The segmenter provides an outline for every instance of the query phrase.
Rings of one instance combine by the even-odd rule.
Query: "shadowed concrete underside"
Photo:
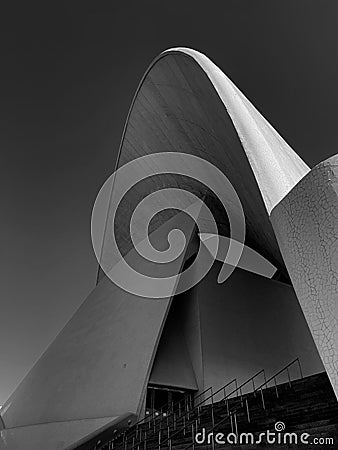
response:
[[[216,165],[228,178],[237,192],[243,206],[246,222],[246,243],[276,266],[287,280],[288,276],[269,218],[269,212],[310,169],[268,123],[222,72],[205,56],[189,49],[174,49],[163,53],[151,64],[137,90],[127,119],[122,139],[117,168],[143,155],[161,152],[181,152],[196,155]],[[213,212],[221,235],[230,236],[227,214],[212,193],[198,181],[180,176],[169,174],[154,177],[136,185],[123,199],[117,212],[115,227],[118,244],[124,254],[132,247],[129,234],[130,217],[137,204],[150,193],[165,187],[177,187],[188,190],[203,199]],[[103,246],[102,261],[110,260],[110,233],[108,233]],[[170,217],[170,212],[163,212],[151,224],[150,232]],[[119,179],[118,173],[114,185],[113,195],[118,195]],[[135,169],[141,174],[144,170],[141,164]],[[182,158],[182,168],[188,163]],[[110,214],[107,223],[112,223]],[[203,232],[211,231],[206,228]]]

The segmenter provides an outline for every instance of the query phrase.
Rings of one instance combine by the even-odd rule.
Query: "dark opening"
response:
[[[192,406],[192,402],[193,396],[192,391],[162,386],[148,386],[147,390],[146,405],[146,413],[151,413],[155,411],[161,412],[165,412],[171,410],[180,410],[186,409],[188,405]]]

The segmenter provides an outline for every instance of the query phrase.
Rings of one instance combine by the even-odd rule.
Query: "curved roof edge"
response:
[[[181,53],[193,58],[207,75],[217,92],[233,122],[260,189],[268,214],[270,214],[275,205],[279,203],[287,194],[310,170],[306,164],[269,123],[245,97],[227,76],[205,55],[193,49],[182,47],[167,49],[159,55],[151,64],[147,70],[140,84],[141,84],[152,66],[161,58],[170,53]]]
[[[285,268],[269,218],[272,210],[311,169],[306,164],[246,98],[232,82],[211,60],[201,53],[193,49],[182,47],[178,47],[165,50],[154,59],[145,71],[137,87],[129,108],[121,138],[115,171],[119,168],[123,152],[126,135],[138,98],[147,78],[160,60],[171,55],[181,56],[187,58],[204,73],[211,85],[232,123],[249,169],[256,183],[252,188],[258,194],[260,201],[253,209],[254,215],[258,218],[263,216],[267,219],[264,224],[268,233],[272,234],[270,245],[275,246],[274,256],[270,261],[275,263],[279,260],[278,268]],[[236,168],[236,160],[229,169],[235,177],[241,174],[241,167]],[[103,243],[100,261],[109,256],[104,254],[104,243]],[[114,190],[115,178],[111,190],[111,195]],[[99,268],[97,282],[100,278],[100,270]],[[265,257],[269,258],[268,254],[262,253]],[[108,212],[106,224],[110,217]],[[250,190],[250,185],[244,182],[247,186]],[[255,250],[260,251],[258,245]],[[262,221],[256,220],[260,225]]]

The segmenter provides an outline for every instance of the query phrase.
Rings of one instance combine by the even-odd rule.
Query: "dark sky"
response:
[[[123,126],[131,99],[143,73],[153,58],[164,49],[175,46],[188,46],[205,53],[225,72],[311,167],[337,152],[338,62],[338,2],[331,0],[293,0],[149,1],[130,1],[125,3],[113,1],[58,1],[51,2],[2,2],[0,8],[0,39],[1,59],[0,82],[1,213],[0,356],[0,405],[5,400],[95,285],[96,263],[90,240],[90,213],[99,187],[113,170]]]

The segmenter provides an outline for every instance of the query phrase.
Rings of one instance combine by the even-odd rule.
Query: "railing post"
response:
[[[276,394],[276,397],[279,398],[277,386],[276,379],[275,375],[274,377],[274,381]]]
[[[139,436],[138,441],[137,450],[140,450],[140,443],[142,439],[142,429],[140,429],[139,432]]]
[[[214,411],[213,406],[214,408],[213,398],[213,394],[211,397],[211,412],[212,422],[212,426],[213,428],[215,424],[214,421]]]
[[[237,420],[237,416],[235,411],[234,415],[235,429],[235,433],[237,437],[238,435]]]
[[[246,408],[248,421],[250,424],[250,417],[249,412],[248,401],[249,400],[245,399],[246,404]]]
[[[287,368],[287,372],[288,378],[289,387],[291,387],[291,381],[290,377],[289,368]]]
[[[193,450],[194,448],[195,441],[194,434],[194,426],[192,422],[191,427],[191,438],[192,436]]]
[[[260,388],[261,395],[263,408],[265,411],[266,407],[265,409],[265,404],[263,392],[262,388]]]
[[[170,427],[168,427],[168,432],[167,430],[168,435],[169,449],[170,450],[171,450],[171,442],[170,431]]]
[[[158,415],[159,419],[159,425],[161,429],[162,425],[162,407],[160,410],[159,417]]]
[[[301,366],[299,358],[297,358],[299,369],[302,380],[303,379],[303,375]]]

